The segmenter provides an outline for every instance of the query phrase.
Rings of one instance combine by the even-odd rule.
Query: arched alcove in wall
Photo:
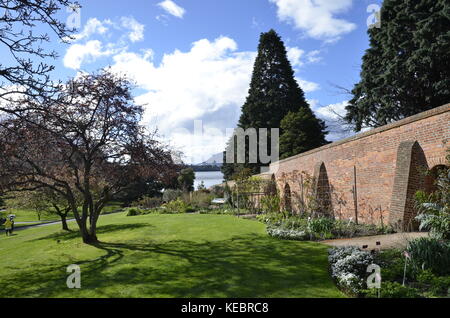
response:
[[[315,183],[315,194],[319,207],[318,213],[325,216],[333,216],[332,202],[331,197],[331,188],[329,182],[326,168],[324,162],[321,162],[316,165],[314,173]]]
[[[409,231],[417,229],[418,225],[415,219],[416,213],[414,206],[414,199],[415,193],[419,190],[424,190],[425,186],[425,174],[428,167],[426,157],[422,148],[417,141],[406,141],[399,144],[397,152],[397,156],[393,190],[392,194],[389,217],[389,223],[399,230],[405,231]]]
[[[292,212],[292,204],[291,195],[291,191],[290,187],[288,183],[286,183],[284,187],[283,196],[283,208],[285,211]]]
[[[265,194],[271,196],[273,196],[277,194],[277,189],[275,176],[276,175],[272,174],[270,179],[265,189]]]

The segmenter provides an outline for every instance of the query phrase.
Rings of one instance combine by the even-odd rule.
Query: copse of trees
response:
[[[179,169],[172,159],[170,150],[155,138],[154,134],[148,133],[140,123],[143,108],[135,104],[131,94],[132,84],[124,77],[115,74],[106,69],[96,74],[82,74],[72,80],[65,86],[61,86],[58,93],[52,101],[43,105],[28,97],[11,106],[14,110],[14,114],[0,121],[0,181],[2,189],[12,191],[32,191],[44,188],[51,189],[66,199],[79,227],[84,242],[92,244],[98,242],[96,231],[98,218],[105,204],[135,181],[144,178],[152,178],[163,182],[172,181]],[[80,194],[80,207],[77,203],[77,194]]]
[[[360,131],[363,127],[377,127],[436,107],[450,102],[450,7],[447,0],[430,0],[407,1],[384,0],[380,13],[381,23],[380,29],[375,27],[368,30],[370,46],[363,57],[362,62],[361,79],[354,87],[352,91],[353,96],[347,107],[346,121],[354,126],[356,131]]]
[[[293,69],[288,59],[286,49],[280,37],[274,30],[261,34],[257,57],[255,61],[249,92],[245,103],[242,107],[242,113],[237,127],[244,129],[253,128],[267,128],[270,133],[270,128],[280,128],[280,140],[285,140],[280,146],[280,157],[285,157],[297,154],[301,151],[305,151],[327,144],[325,137],[326,133],[324,122],[315,116],[305,98],[304,93],[295,78]],[[258,163],[249,163],[248,144],[246,148],[246,160],[244,164],[226,162],[226,151],[236,152],[236,144],[235,149],[231,148],[232,142],[228,141],[224,155],[224,163],[222,169],[225,179],[230,179],[245,168],[250,169],[253,174],[260,172],[260,168],[267,165],[259,160],[258,154]],[[267,153],[270,154],[271,145],[269,132],[267,144]],[[298,134],[307,136],[304,138],[295,139]],[[290,114],[283,126],[281,121]],[[259,155],[259,138],[257,152]],[[291,121],[299,119],[297,123]],[[313,136],[315,138],[307,138]]]

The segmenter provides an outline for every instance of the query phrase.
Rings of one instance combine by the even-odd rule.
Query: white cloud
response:
[[[136,98],[137,103],[145,105],[144,123],[152,126],[156,125],[162,134],[172,141],[173,146],[177,147],[188,155],[187,161],[197,163],[206,160],[213,154],[223,151],[226,142],[225,129],[235,127],[240,114],[240,110],[247,96],[254,63],[257,52],[239,52],[237,43],[229,37],[219,37],[213,41],[202,39],[193,43],[191,49],[185,52],[178,50],[164,55],[161,62],[157,65],[153,60],[153,52],[150,50],[140,54],[133,52],[120,52],[114,56],[112,70],[121,73],[125,73],[132,77],[140,88],[147,91]],[[204,132],[202,138],[193,133],[194,120],[202,120],[204,125]],[[305,91],[319,89],[317,84],[296,78]]]
[[[345,107],[348,105],[348,101],[344,101],[339,103],[332,104],[325,106],[319,106],[317,100],[309,100],[310,105],[315,112],[318,117],[325,121],[328,128],[329,133],[327,137],[328,141],[335,141],[352,136],[355,134],[351,126],[344,122],[343,118],[345,117],[346,113]]]
[[[305,51],[300,49],[297,47],[292,47],[287,49],[287,55],[290,62],[293,67],[302,66],[303,64],[302,60],[301,62],[301,57],[304,55]]]
[[[130,31],[128,34],[129,41],[133,42],[142,41],[144,38],[144,32],[145,26],[137,21],[132,17],[123,17],[122,16],[121,21],[123,27],[129,29]]]
[[[320,85],[314,82],[312,82],[296,77],[296,79],[300,86],[304,92],[311,92],[316,91],[320,89]]]
[[[72,45],[67,50],[63,59],[63,63],[65,67],[73,69],[80,69],[83,64],[95,62],[98,58],[112,55],[127,49],[129,42],[133,43],[144,39],[144,32],[145,26],[132,17],[121,17],[119,21],[112,21],[108,19],[100,21],[96,18],[92,18],[88,20],[82,32],[76,35]],[[100,40],[96,39],[89,39],[96,35],[101,35]],[[104,45],[102,41],[106,39],[110,42]]]
[[[190,51],[184,52],[176,50],[172,53],[164,55],[160,64],[156,66],[150,54],[145,55],[128,52],[123,52],[114,56],[113,70],[128,74],[135,80],[139,87],[148,91],[135,99],[141,104],[147,104],[143,122],[157,125],[163,135],[172,139],[174,144],[178,147],[189,144],[188,140],[194,141],[192,133],[192,127],[194,120],[202,119],[207,125],[207,129],[218,128],[224,133],[227,127],[234,127],[239,116],[240,108],[244,102],[247,94],[256,52],[238,52],[236,43],[233,39],[226,37],[221,37],[211,41],[204,39],[194,42]],[[198,143],[191,147],[184,147],[184,151],[190,156],[198,157],[203,153],[201,148],[208,149],[207,155],[222,151],[225,145],[222,137],[213,137],[203,138],[203,145]],[[185,129],[190,128],[190,133]]]
[[[185,13],[185,9],[176,4],[174,1],[170,0],[165,0],[159,3],[158,2],[158,6],[165,10],[168,13],[174,16],[182,19]]]
[[[337,14],[347,11],[351,6],[353,0],[268,0],[276,4],[278,9],[277,13],[280,20],[291,23],[297,28],[305,32],[308,37],[329,41],[336,41],[342,35],[350,32],[356,28],[355,24],[344,19],[335,18]]]
[[[104,49],[102,43],[97,40],[91,40],[84,44],[75,44],[69,47],[64,57],[63,62],[65,67],[77,70],[80,69],[81,65],[86,62],[91,62],[100,57],[105,56],[113,55],[116,51],[112,48]]]
[[[102,21],[100,21],[96,18],[90,18],[86,23],[81,33],[76,34],[71,37],[75,38],[71,41],[73,42],[80,41],[80,40],[89,38],[91,35],[96,34],[105,34],[108,30],[108,25],[112,25],[112,23],[109,19]]]
[[[313,63],[320,62],[322,59],[322,57],[318,56],[320,53],[320,51],[319,50],[316,50],[308,52],[307,57],[306,55],[308,63]]]

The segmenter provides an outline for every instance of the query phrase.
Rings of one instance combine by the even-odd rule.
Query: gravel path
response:
[[[361,237],[346,239],[341,239],[329,240],[321,241],[321,243],[332,246],[355,246],[362,247],[366,245],[368,250],[375,249],[379,249],[404,248],[410,240],[417,238],[424,237],[428,237],[428,233],[422,232],[410,232],[406,233],[400,233],[381,235],[373,236]],[[375,244],[379,241],[380,245]]]

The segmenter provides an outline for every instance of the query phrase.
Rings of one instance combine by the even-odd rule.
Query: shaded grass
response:
[[[317,243],[282,241],[267,236],[263,224],[229,216],[207,215],[152,215],[129,217],[120,214],[101,216],[98,236],[103,242],[93,247],[82,244],[77,232],[61,233],[55,225],[44,228],[25,230],[14,237],[0,239],[0,285],[0,297],[343,297],[332,282],[328,274],[327,247]],[[77,263],[81,268],[81,290],[71,290],[66,287],[66,266]]]

